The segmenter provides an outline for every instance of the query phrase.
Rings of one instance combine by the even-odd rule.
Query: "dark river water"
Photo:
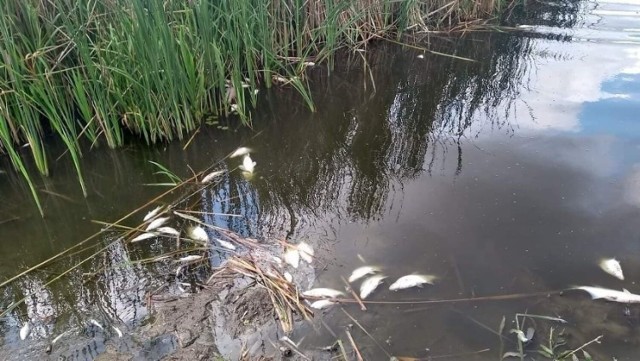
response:
[[[337,59],[333,72],[322,65],[308,71],[317,112],[310,112],[300,97],[285,88],[262,89],[251,130],[230,119],[202,127],[193,140],[146,147],[135,141],[122,150],[100,148],[85,152],[83,168],[89,195],[84,199],[68,156],[53,160],[52,177],[37,180],[47,218],[41,219],[22,180],[3,163],[0,178],[0,282],[82,241],[105,226],[95,221],[112,222],[143,205],[166,189],[148,184],[167,181],[150,161],[158,162],[184,178],[215,163],[239,146],[249,146],[257,164],[255,177],[249,182],[233,171],[221,185],[201,191],[200,210],[214,213],[206,221],[261,239],[280,237],[307,241],[315,246],[319,263],[308,286],[343,289],[341,278],[365,263],[381,267],[390,279],[369,298],[373,301],[476,299],[480,300],[423,304],[371,304],[365,313],[354,306],[344,307],[372,337],[355,327],[351,331],[366,360],[389,360],[389,355],[454,360],[499,360],[504,352],[516,350],[515,336],[506,332],[502,342],[496,333],[504,316],[509,331],[518,312],[564,318],[567,324],[536,320],[537,341],[546,344],[551,326],[566,333],[570,347],[576,348],[603,334],[602,342],[586,347],[596,360],[638,360],[640,352],[640,307],[593,300],[581,291],[544,295],[575,286],[590,285],[640,293],[640,138],[640,2],[633,0],[540,3],[526,11],[516,8],[505,20],[515,31],[474,32],[461,39],[430,37],[431,49],[475,60],[465,61],[385,44]],[[125,337],[119,342],[111,330],[85,326],[91,318],[129,333],[146,321],[145,292],[163,282],[171,267],[161,263],[145,265],[130,261],[164,250],[161,244],[131,247],[115,241],[105,252],[66,274],[60,274],[116,239],[116,234],[91,240],[59,260],[0,289],[0,311],[25,296],[27,300],[0,320],[0,358],[8,360],[43,359],[45,348],[57,334],[70,330],[51,354],[71,360],[91,360],[104,351],[108,342],[115,342],[120,350],[139,347]],[[290,337],[308,348],[330,345],[345,326],[355,323],[337,306],[319,314],[327,327],[303,325]],[[434,286],[395,292],[386,290],[392,279],[413,272],[437,275]],[[601,258],[616,258],[622,265],[627,280],[619,281],[598,268]],[[32,332],[26,341],[20,341],[19,330],[29,320]],[[531,293],[543,295],[501,300],[493,296]],[[234,169],[238,160],[226,159],[218,167]],[[146,358],[160,358],[164,351],[156,348]],[[542,361],[533,348],[527,354]]]

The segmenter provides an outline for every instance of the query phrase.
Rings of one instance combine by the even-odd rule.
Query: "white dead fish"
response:
[[[621,291],[614,290],[597,287],[583,286],[575,287],[575,289],[579,289],[587,292],[591,295],[592,299],[603,299],[614,302],[623,303],[640,303],[640,295],[631,293],[628,290],[624,289]]]
[[[174,236],[178,237],[179,235],[180,237],[180,232],[174,228],[170,227],[161,227],[157,229],[158,232]]]
[[[325,309],[337,303],[328,299],[321,299],[323,300],[318,300],[311,303],[310,306],[315,309]]]
[[[304,66],[308,66],[312,67],[316,65],[316,63],[311,61],[307,61],[302,63]]]
[[[604,259],[599,262],[599,264],[600,268],[605,272],[621,280],[624,280],[624,277],[621,265],[616,259]]]
[[[190,255],[178,259],[179,262],[190,262],[202,259],[203,257],[199,255]]]
[[[422,54],[420,54],[416,57],[419,59],[424,59],[424,55]]]
[[[310,264],[313,260],[314,252],[313,248],[308,244],[306,242],[302,241],[296,246],[301,258],[306,262]]]
[[[209,240],[208,234],[206,232],[202,227],[198,226],[192,226],[194,227],[189,227],[187,230],[187,236],[191,239],[198,242],[207,243]]]
[[[135,237],[131,240],[132,243],[142,241],[151,238],[157,237],[158,236],[154,233],[149,233],[148,231],[147,233],[143,233]]]
[[[253,92],[254,95],[256,95],[260,92],[259,91],[258,89],[254,89]]]
[[[89,323],[93,324],[94,325],[102,330],[104,330],[103,326],[96,320],[94,319],[89,319]]]
[[[360,288],[360,297],[363,299],[367,298],[382,282],[386,277],[387,276],[379,275],[375,275],[366,279],[362,284]]]
[[[430,275],[417,275],[414,274],[410,275],[403,276],[398,279],[392,284],[390,285],[389,290],[395,291],[415,287],[421,287],[425,284],[432,284],[437,277]]]
[[[112,327],[117,334],[119,338],[122,338],[123,337],[123,333],[115,326],[112,326]]]
[[[225,173],[225,171],[223,170],[217,170],[219,171],[214,171],[210,173],[201,180],[201,184],[205,184],[210,182],[214,179]]]
[[[290,265],[295,268],[298,268],[299,263],[300,255],[297,249],[291,248],[287,248],[287,249],[284,254],[284,261]]]
[[[250,153],[251,151],[252,150],[246,147],[240,147],[238,148],[228,157],[232,158],[245,155]]]
[[[70,330],[66,330],[68,331],[65,331],[59,335],[54,338],[51,343],[54,344],[58,341],[68,333],[72,331]]]
[[[293,277],[289,272],[285,271],[283,275],[284,275],[284,277],[287,281],[287,282],[291,283],[293,281]]]
[[[144,223],[145,222],[157,215],[163,208],[163,206],[159,206],[147,213],[143,219]]]
[[[238,167],[242,170],[248,173],[253,173],[256,165],[256,162],[252,160],[249,154],[246,154],[243,159],[243,163]]]
[[[166,223],[169,219],[169,217],[161,217],[154,220],[146,227],[146,231],[150,231],[160,227]]]
[[[214,240],[222,247],[231,250],[236,250],[236,246],[234,245],[230,242],[217,238]]]
[[[22,327],[20,330],[20,338],[21,340],[25,340],[29,335],[31,330],[30,327],[29,322],[26,322]]]
[[[315,288],[309,290],[302,293],[303,296],[312,297],[317,297],[336,298],[344,295],[344,293],[340,291],[334,289],[326,288]]]
[[[363,266],[354,270],[350,276],[349,276],[348,280],[350,283],[355,281],[367,275],[372,274],[373,274],[380,271],[381,270],[377,267],[373,266]]]

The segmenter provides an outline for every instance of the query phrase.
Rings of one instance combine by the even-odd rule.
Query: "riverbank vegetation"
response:
[[[474,19],[489,17],[505,7],[503,0],[411,0],[407,1],[379,0],[320,1],[284,0],[263,1],[253,0],[224,1],[194,0],[147,1],[143,0],[78,1],[10,0],[0,5],[3,16],[0,21],[0,152],[8,155],[13,165],[26,178],[37,203],[37,197],[29,172],[31,159],[41,174],[48,175],[51,156],[47,151],[47,138],[54,138],[64,143],[66,152],[75,166],[82,189],[86,193],[79,160],[84,149],[102,144],[114,148],[122,145],[128,134],[138,135],[148,143],[183,138],[200,124],[205,115],[224,115],[233,110],[239,113],[241,121],[250,122],[246,107],[256,102],[258,88],[272,83],[285,83],[297,89],[312,109],[303,75],[305,67],[331,59],[338,49],[363,47],[368,41],[385,37],[397,39],[404,32],[427,31],[447,27]]]

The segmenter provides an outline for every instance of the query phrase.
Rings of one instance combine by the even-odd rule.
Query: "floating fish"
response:
[[[154,217],[163,209],[163,206],[159,206],[147,213],[143,219],[144,223],[145,222]]]
[[[190,262],[202,259],[203,257],[204,256],[196,255],[190,255],[178,259],[179,262]]]
[[[423,54],[419,54],[417,57],[417,58],[422,59],[424,59],[424,55]]]
[[[214,171],[210,173],[201,180],[201,184],[205,184],[211,182],[212,180],[225,173],[225,171],[221,170],[217,170],[219,171]]]
[[[360,297],[363,299],[367,298],[382,282],[386,277],[387,276],[379,275],[375,275],[366,279],[362,284],[360,288]]]
[[[148,231],[147,233],[143,233],[135,237],[131,240],[132,243],[142,241],[151,238],[157,237],[158,236],[154,233],[149,233]]]
[[[403,276],[398,279],[392,284],[390,285],[389,290],[395,291],[415,287],[421,287],[425,284],[432,284],[436,277],[431,275],[417,275],[414,274],[410,275]]]
[[[72,331],[70,330],[68,330],[64,332],[54,338],[51,343],[54,344],[58,341],[64,336],[68,333]]]
[[[355,281],[367,275],[372,274],[373,274],[380,271],[381,270],[377,267],[373,266],[363,266],[354,270],[350,276],[349,276],[348,280],[350,283]]]
[[[94,319],[89,319],[89,322],[102,330],[104,330],[103,326],[96,320]]]
[[[319,309],[325,309],[337,303],[328,299],[321,299],[323,300],[318,300],[311,303],[310,305],[312,308]]]
[[[306,262],[310,264],[313,260],[314,252],[313,248],[305,242],[303,241],[296,246],[301,258]]]
[[[599,264],[600,268],[605,272],[621,280],[624,280],[624,277],[622,269],[620,263],[615,259],[604,259],[599,262]]]
[[[123,336],[122,330],[121,332],[116,326],[112,326],[112,327],[117,334],[119,338],[122,338]]]
[[[29,323],[30,322],[26,322],[22,327],[20,330],[20,338],[21,340],[25,340],[29,335],[31,331]]]
[[[232,158],[245,155],[250,153],[251,151],[252,150],[246,147],[239,147],[228,157]]]
[[[287,281],[287,282],[291,283],[293,281],[293,277],[289,272],[285,271],[283,275],[284,275],[284,277]]]
[[[207,243],[209,240],[208,234],[206,232],[202,227],[198,226],[192,226],[194,227],[189,227],[187,230],[187,236],[191,239],[198,242]]]
[[[307,61],[302,63],[304,66],[308,66],[312,67],[316,65],[316,63],[311,61]]]
[[[344,293],[340,291],[334,289],[326,288],[315,288],[309,290],[302,293],[303,296],[312,297],[321,297],[334,298],[345,295],[344,294]]]
[[[624,289],[621,291],[614,290],[597,287],[583,286],[575,287],[575,289],[579,289],[587,292],[591,295],[592,299],[603,299],[614,302],[625,303],[640,303],[640,295],[631,293],[628,290]]]
[[[236,250],[236,246],[234,245],[230,242],[217,238],[214,240],[221,245],[224,248],[231,250]]]
[[[254,172],[254,169],[256,165],[256,162],[252,160],[249,154],[244,155],[242,166],[241,164],[239,167],[240,169],[250,174]]]
[[[201,223],[201,220],[193,216],[176,211],[172,212],[177,216],[182,218],[188,220],[192,221],[196,223]]]
[[[160,227],[166,223],[169,219],[169,217],[161,217],[154,220],[147,226],[146,231],[150,231]]]
[[[284,261],[290,265],[295,268],[298,268],[299,263],[300,255],[297,249],[291,248],[287,248],[287,249],[284,254]]]
[[[527,329],[527,333],[526,334],[521,330],[513,329],[509,332],[517,334],[518,340],[523,343],[527,343],[531,341],[532,341],[533,338],[536,330],[531,327]]]
[[[161,227],[157,229],[158,232],[174,236],[178,237],[180,234],[180,232],[174,228],[170,227]]]

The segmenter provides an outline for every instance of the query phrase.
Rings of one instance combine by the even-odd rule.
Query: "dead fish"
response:
[[[250,153],[251,151],[252,150],[246,147],[239,147],[228,157],[232,158],[245,155]]]
[[[293,277],[289,272],[285,271],[283,275],[284,275],[284,277],[287,281],[287,282],[291,283],[293,281]]]
[[[311,61],[307,61],[302,63],[304,66],[308,66],[312,67],[316,65],[316,63]]]
[[[299,263],[300,255],[297,249],[291,248],[287,248],[287,249],[284,254],[284,261],[290,265],[295,268],[298,268]]]
[[[57,342],[63,337],[67,334],[71,332],[73,330],[67,330],[62,333],[54,338],[51,343],[51,344],[55,344]]]
[[[377,267],[373,266],[363,266],[354,270],[350,276],[349,276],[348,280],[350,283],[355,281],[367,275],[372,274],[373,274],[380,271],[381,270]]]
[[[424,59],[424,55],[423,54],[419,54],[417,57],[417,58],[422,59]]]
[[[203,256],[197,255],[190,255],[178,259],[179,262],[189,262],[199,260],[203,258]]]
[[[163,206],[159,206],[154,209],[146,214],[143,219],[144,223],[145,222],[157,215],[163,208]]]
[[[599,264],[600,268],[605,272],[621,280],[624,280],[624,277],[621,265],[616,259],[604,259],[599,262]]]
[[[150,231],[160,227],[166,223],[169,219],[169,217],[161,217],[154,220],[146,227],[146,231]]]
[[[313,248],[305,242],[303,241],[296,246],[301,258],[306,262],[310,264],[313,260],[314,252]]]
[[[640,303],[640,295],[631,293],[628,290],[624,289],[621,291],[614,290],[597,287],[583,286],[573,288],[588,292],[591,295],[592,299],[603,299],[614,302],[623,303]]]
[[[217,238],[214,240],[218,243],[224,248],[231,250],[236,250],[236,246],[234,245],[230,242]]]
[[[344,293],[340,291],[334,289],[326,288],[315,288],[309,290],[302,293],[303,296],[312,297],[317,297],[336,298],[344,295]]]
[[[178,237],[179,235],[180,237],[180,232],[174,228],[170,227],[161,227],[157,229],[158,232],[174,236]]]
[[[157,237],[157,235],[156,234],[147,232],[148,233],[143,233],[133,238],[130,242],[137,242],[145,240],[151,238]]]
[[[209,240],[208,234],[206,232],[202,227],[198,226],[192,226],[194,227],[189,227],[187,230],[187,236],[191,239],[198,242],[207,243]]]
[[[325,309],[337,303],[328,299],[321,299],[323,300],[318,300],[311,303],[310,305],[312,308],[319,309]]]
[[[535,329],[534,329],[530,327],[527,330],[526,336],[525,333],[521,330],[513,329],[509,332],[517,334],[518,340],[523,343],[526,343],[531,342],[535,333]]]
[[[211,182],[212,180],[225,173],[226,172],[222,170],[218,170],[210,173],[201,180],[201,184],[205,184]]]
[[[436,277],[431,275],[417,275],[414,274],[410,275],[403,276],[398,279],[392,284],[390,285],[389,290],[395,291],[415,287],[421,287],[425,284],[432,284]]]
[[[253,173],[256,165],[256,162],[252,160],[249,154],[246,154],[243,159],[243,163],[238,167],[242,170],[248,173]]]
[[[94,319],[89,319],[89,322],[102,330],[104,330],[103,326],[96,320]]]
[[[184,219],[192,221],[198,223],[202,223],[201,220],[193,216],[176,211],[172,212],[177,216]]]
[[[26,322],[22,327],[20,330],[20,338],[21,340],[25,340],[29,335],[31,331],[29,323],[30,322]]]
[[[117,334],[119,338],[122,338],[123,337],[123,333],[115,326],[112,326],[112,327]]]
[[[360,297],[363,299],[367,298],[382,282],[386,277],[387,276],[379,275],[375,275],[366,279],[362,284],[360,288]]]

